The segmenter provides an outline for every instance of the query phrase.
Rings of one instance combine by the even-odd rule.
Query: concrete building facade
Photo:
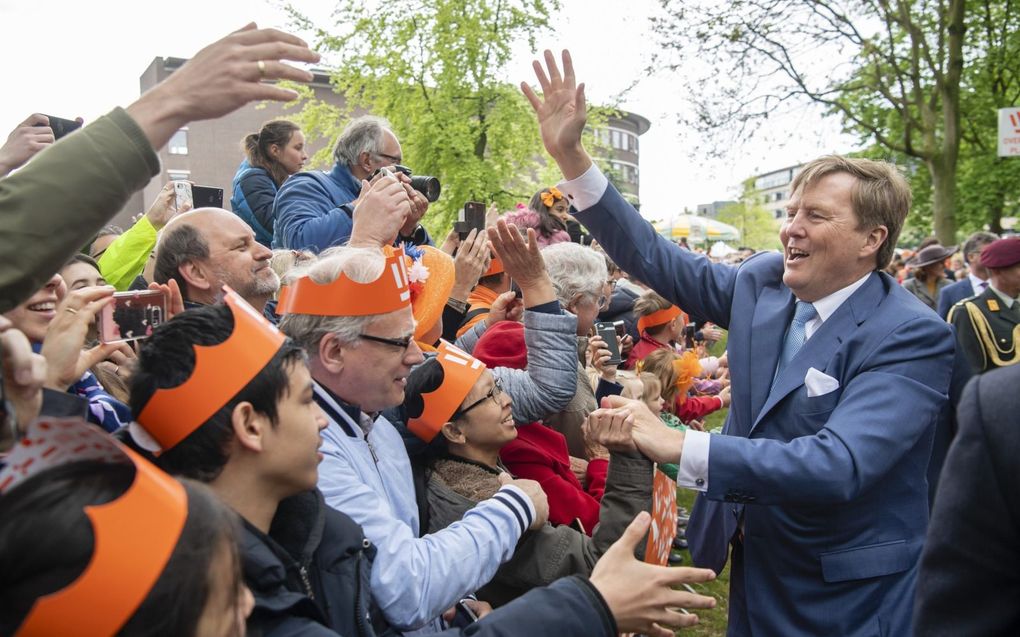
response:
[[[761,204],[772,214],[775,219],[781,219],[786,213],[786,207],[792,195],[790,185],[803,166],[802,163],[759,175],[754,178],[754,188]]]

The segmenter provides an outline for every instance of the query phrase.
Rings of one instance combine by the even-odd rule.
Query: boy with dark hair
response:
[[[312,382],[302,348],[259,320],[241,300],[228,295],[227,304],[190,309],[159,328],[143,346],[131,384],[131,410],[141,426],[131,431],[138,444],[151,450],[161,449],[155,463],[168,472],[207,483],[243,519],[242,560],[245,579],[257,603],[247,626],[266,635],[314,634],[373,635],[391,630],[372,603],[368,583],[375,548],[366,541],[360,527],[347,516],[326,506],[317,488],[320,432],[327,422],[312,397]]]

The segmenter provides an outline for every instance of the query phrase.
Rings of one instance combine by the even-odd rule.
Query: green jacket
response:
[[[149,257],[156,244],[158,233],[147,217],[143,215],[133,226],[110,243],[98,261],[101,274],[108,284],[113,286],[119,291],[127,290],[138,275],[142,273]]]
[[[124,206],[131,195],[145,186],[159,171],[159,160],[142,130],[123,109],[117,108],[80,131],[68,136],[39,154],[25,167],[0,181],[0,257],[4,263],[0,270],[0,312],[5,312],[17,306],[36,291],[115,214]]]

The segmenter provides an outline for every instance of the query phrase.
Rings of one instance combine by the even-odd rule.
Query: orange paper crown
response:
[[[493,252],[489,267],[483,275],[483,277],[504,273],[505,271],[503,263],[499,257]]]
[[[408,421],[408,429],[423,441],[430,442],[439,433],[443,425],[447,423],[464,400],[486,368],[482,362],[445,341],[441,341],[438,351],[437,359],[443,370],[443,383],[435,391],[423,394],[424,408],[421,415]]]
[[[649,315],[641,317],[637,322],[637,326],[639,334],[650,328],[665,324],[684,313],[676,306],[672,305],[665,309],[657,311]]]
[[[130,463],[135,465],[135,475],[131,484],[121,496],[111,502],[84,507],[95,537],[93,554],[85,570],[67,587],[37,599],[15,635],[19,637],[42,637],[56,635],[76,635],[86,637],[108,637],[117,633],[138,609],[160,576],[175,548],[187,518],[187,497],[182,485],[99,429],[80,420],[37,421],[29,426],[26,436],[7,459],[8,464],[0,472],[0,495],[43,470],[71,462],[90,460],[108,463]]]
[[[321,316],[364,316],[389,313],[410,305],[410,289],[403,249],[388,248],[385,265],[382,274],[373,282],[359,283],[342,274],[330,284],[318,284],[306,275],[291,282],[279,296],[277,313],[281,315],[290,313],[307,314]]]
[[[287,337],[226,285],[224,300],[234,316],[234,331],[224,342],[213,346],[195,345],[195,367],[191,376],[178,387],[157,390],[139,415],[137,421],[161,448],[153,451],[157,454],[173,447],[203,424],[258,375],[280,349]]]

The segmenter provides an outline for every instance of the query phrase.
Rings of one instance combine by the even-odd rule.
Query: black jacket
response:
[[[920,565],[915,612],[915,635],[929,637],[968,635],[1020,635],[1020,526],[1020,474],[1016,460],[1020,452],[1020,430],[1017,426],[1017,415],[1020,411],[1020,364],[977,375],[966,387],[958,409],[959,430],[945,461]],[[965,601],[966,609],[961,609],[960,600]]]
[[[255,598],[255,607],[248,621],[248,635],[341,635],[345,637],[373,637],[377,635],[396,635],[371,602],[370,577],[375,548],[364,536],[361,527],[347,516],[326,506],[322,494],[316,489],[285,500],[280,504],[268,536],[245,521],[242,542],[242,557],[244,577]]]

